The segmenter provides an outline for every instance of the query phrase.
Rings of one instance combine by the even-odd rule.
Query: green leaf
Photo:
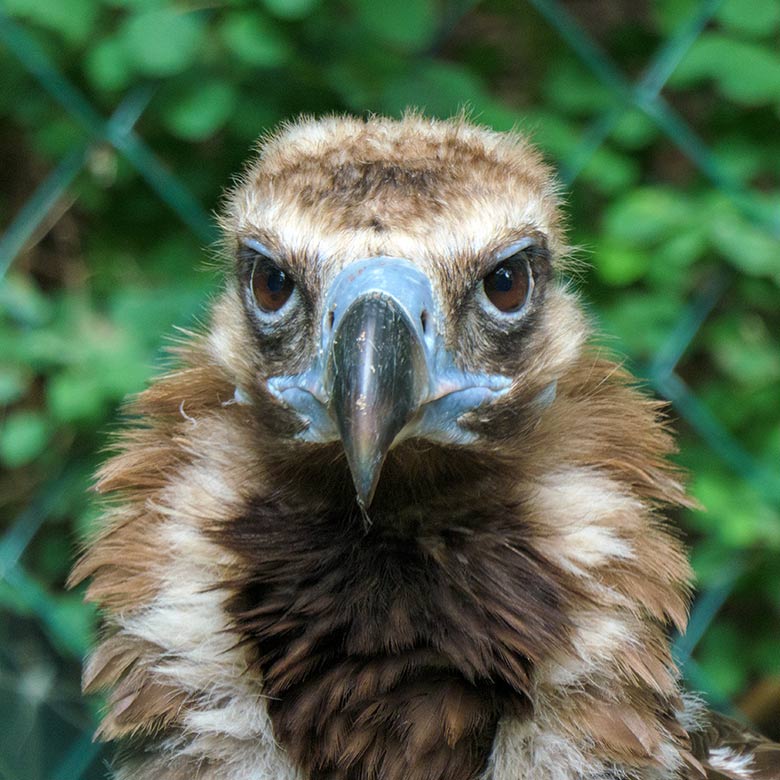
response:
[[[274,15],[282,19],[295,20],[303,18],[311,14],[316,8],[320,4],[320,0],[263,0],[263,3],[268,11]]]
[[[658,129],[654,122],[642,111],[633,108],[624,112],[612,132],[612,137],[616,143],[628,149],[638,149],[648,146],[658,135]]]
[[[569,158],[580,143],[580,134],[573,122],[553,112],[544,110],[530,110],[525,112],[519,127],[530,139],[548,154],[564,161]]]
[[[189,12],[180,11],[173,7],[166,7],[141,11],[128,18],[119,31],[120,39],[129,59],[139,73],[160,77],[174,75],[181,72],[191,65],[196,59],[204,39],[204,26],[201,17]]]
[[[86,374],[73,371],[66,371],[58,374],[51,378],[47,386],[47,406],[52,416],[56,421],[64,423],[89,420],[98,420],[101,416],[104,404],[104,396],[100,381],[90,373]]]
[[[74,122],[70,116],[65,115],[61,117],[54,117],[48,122],[36,128],[32,134],[36,148],[47,157],[54,158],[63,156],[72,151],[75,146],[82,143],[86,138],[83,128]]]
[[[780,22],[780,2],[776,0],[725,0],[718,9],[716,16],[723,26],[740,34],[757,37],[769,37],[774,33]]]
[[[658,350],[665,342],[671,329],[679,316],[680,303],[673,295],[653,296],[643,292],[626,291],[603,309],[602,315],[605,329],[608,333],[621,339],[627,351],[634,357],[646,356]]]
[[[667,295],[671,293],[682,295],[689,294],[692,286],[697,282],[690,268],[707,253],[709,248],[706,233],[694,225],[690,225],[687,230],[682,230],[677,234],[671,234],[651,249],[651,260],[646,275],[646,281],[660,294]]]
[[[732,380],[756,389],[768,384],[773,384],[780,379],[780,343],[770,335],[767,325],[759,315],[749,314],[738,316],[734,315],[722,317],[707,329],[706,338],[711,354],[717,364]]]
[[[780,242],[766,231],[745,219],[735,206],[720,197],[711,200],[713,207],[708,213],[709,236],[712,248],[717,252],[730,264],[742,272],[753,275],[780,276]]]
[[[775,102],[780,98],[780,56],[774,47],[731,38],[719,33],[710,32],[702,35],[694,44],[669,81],[672,86],[685,87],[694,85],[704,79],[711,78],[716,81],[721,92],[734,101],[749,105],[758,105]]]
[[[682,230],[675,234],[671,234],[655,249],[653,267],[658,270],[657,282],[662,283],[665,276],[666,284],[670,284],[669,275],[670,271],[675,272],[683,279],[687,279],[689,274],[687,269],[703,256],[707,249],[707,233],[695,224],[690,224],[687,230]]]
[[[569,58],[562,58],[550,68],[544,87],[545,94],[555,107],[564,113],[580,116],[591,116],[596,113],[600,113],[614,105],[615,101],[614,94],[584,68],[579,61]]]
[[[615,151],[606,146],[602,146],[595,151],[585,167],[581,171],[580,177],[591,184],[599,191],[604,194],[613,196],[634,184],[639,179],[639,169],[637,164],[630,156]]]
[[[668,35],[673,33],[682,25],[686,23],[701,5],[700,0],[657,0],[647,8],[653,15],[661,31]]]
[[[159,8],[164,0],[102,0],[107,4],[115,7],[139,9],[152,9]]]
[[[235,88],[230,82],[211,80],[203,83],[194,83],[172,103],[166,106],[163,115],[166,126],[176,135],[187,140],[199,141],[210,137],[226,123],[235,108],[237,96]]]
[[[50,426],[43,414],[33,411],[19,411],[8,414],[0,430],[0,458],[7,467],[14,468],[27,464],[43,452],[49,440],[50,432]]]
[[[766,164],[765,160],[764,149],[755,143],[751,138],[740,135],[732,134],[724,136],[712,144],[712,150],[719,164],[728,176],[736,180],[746,181],[762,173]]]
[[[277,67],[286,64],[292,55],[292,48],[282,33],[256,12],[232,12],[226,17],[219,30],[226,47],[247,64],[259,67]]]
[[[107,38],[97,42],[94,46],[87,51],[84,60],[85,71],[91,83],[100,90],[115,91],[123,89],[130,83],[132,72],[130,60],[126,49],[122,42],[116,38]]]
[[[721,544],[731,548],[745,548],[760,544],[767,544],[776,548],[780,543],[780,518],[777,513],[759,499],[754,489],[748,483],[707,472],[700,472],[694,478],[690,491],[705,508],[704,512],[695,513],[692,518],[702,529],[718,538]]]
[[[430,44],[436,31],[436,18],[434,6],[431,0],[394,0],[390,2],[377,2],[377,0],[351,0],[357,13],[360,24],[369,32],[388,44],[410,51],[417,51]]]
[[[131,393],[140,391],[144,386],[152,369],[149,361],[134,345],[123,352],[111,353],[106,353],[102,355],[96,365],[95,370],[99,380],[100,392],[106,397],[119,402]]]
[[[604,282],[611,286],[624,286],[632,283],[642,278],[646,273],[650,263],[649,256],[644,252],[633,247],[628,247],[619,243],[606,241],[599,244],[595,253],[594,265],[597,273]]]
[[[636,190],[617,201],[607,208],[604,217],[604,227],[607,235],[616,240],[647,247],[660,243],[664,238],[675,235],[686,228],[692,216],[691,205],[682,194],[671,189],[659,187],[647,187]]]
[[[4,10],[10,14],[26,18],[57,33],[71,43],[79,44],[88,40],[97,20],[99,5],[95,0],[56,0],[56,2],[45,2],[41,0],[4,0]]]

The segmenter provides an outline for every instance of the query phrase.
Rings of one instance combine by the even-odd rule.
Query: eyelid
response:
[[[268,257],[269,259],[273,259],[273,252],[264,244],[257,239],[247,238],[242,238],[240,241],[243,246],[261,255]]]
[[[278,265],[275,255],[267,246],[258,240],[250,238],[243,238],[240,240],[239,257],[254,264],[259,260],[264,260],[275,265]]]
[[[534,251],[545,246],[532,236],[525,236],[516,240],[497,251],[486,252],[481,258],[479,266],[476,270],[477,276],[474,277],[474,281],[480,284],[484,278],[497,269],[502,263],[518,254],[524,253],[529,250],[527,258],[532,277],[535,276],[532,256]]]
[[[537,241],[533,238],[528,236],[514,242],[506,247],[494,257],[494,267],[496,267],[504,261],[529,248],[537,246]]]
[[[246,270],[251,274],[258,265],[272,266],[282,271],[291,278],[295,279],[295,275],[290,270],[287,263],[265,244],[256,239],[248,238],[242,238],[240,241],[239,258],[246,263]]]

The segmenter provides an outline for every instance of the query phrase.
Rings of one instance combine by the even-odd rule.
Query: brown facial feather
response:
[[[380,234],[386,231],[428,232],[433,222],[450,228],[458,210],[472,211],[469,200],[476,198],[495,199],[502,189],[517,193],[518,187],[545,197],[547,215],[557,222],[553,181],[538,152],[518,136],[494,134],[489,136],[465,122],[434,123],[410,116],[404,124],[378,118],[368,123],[342,118],[320,120],[321,133],[312,135],[288,131],[267,139],[262,148],[262,165],[249,166],[245,184],[228,201],[227,218],[231,235],[267,196],[278,203],[280,184],[291,208],[317,215],[318,226],[336,231],[365,229]],[[241,201],[250,189],[253,205]]]

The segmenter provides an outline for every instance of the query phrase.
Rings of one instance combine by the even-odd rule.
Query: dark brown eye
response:
[[[252,272],[250,283],[253,297],[259,308],[266,312],[275,312],[281,309],[290,298],[295,286],[290,276],[266,259],[264,258],[255,262]]]
[[[525,305],[529,299],[533,284],[530,269],[527,261],[522,254],[517,254],[502,262],[484,278],[483,283],[484,292],[490,302],[495,308],[504,313],[512,313],[520,311]]]

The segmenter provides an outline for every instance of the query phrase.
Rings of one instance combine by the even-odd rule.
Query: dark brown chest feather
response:
[[[344,780],[470,780],[485,766],[499,716],[509,708],[519,713],[532,705],[528,698],[529,679],[534,663],[567,640],[567,601],[574,593],[563,574],[532,551],[527,528],[506,508],[481,516],[448,517],[445,524],[421,519],[416,533],[392,531],[400,526],[378,516],[366,531],[358,517],[305,510],[271,502],[257,504],[249,514],[218,534],[219,541],[242,556],[246,570],[228,607],[238,628],[251,644],[263,677],[276,738],[310,777]]]

